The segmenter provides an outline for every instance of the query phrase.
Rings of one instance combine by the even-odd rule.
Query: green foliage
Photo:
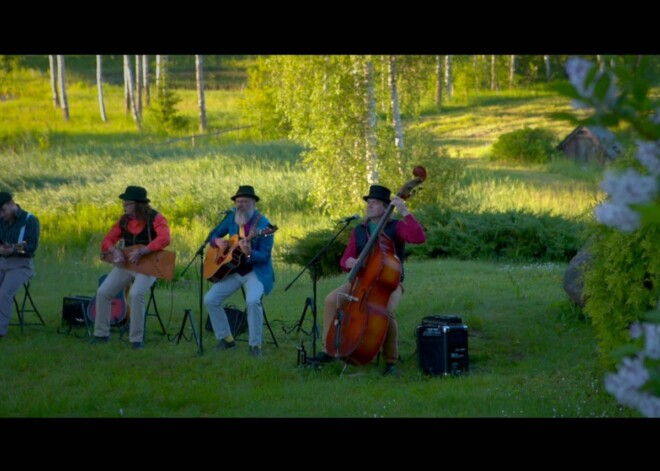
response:
[[[526,212],[509,211],[500,213],[489,213],[475,214],[430,206],[422,208],[419,217],[426,229],[427,239],[426,243],[418,246],[410,246],[408,250],[412,254],[424,257],[437,258],[446,257],[462,259],[505,259],[515,261],[566,262],[572,258],[582,246],[584,229],[581,224],[548,214],[536,215]]]
[[[171,86],[166,86],[164,80],[153,102],[152,108],[153,114],[153,121],[157,130],[163,132],[177,132],[186,128],[188,124],[187,120],[178,113],[176,106],[181,100]]]
[[[602,226],[597,226],[594,230],[594,238],[589,250],[593,255],[585,276],[585,293],[587,300],[585,311],[594,325],[603,362],[608,367],[614,366],[614,359],[609,355],[613,350],[629,340],[629,326],[634,322],[640,320],[645,313],[656,306],[660,293],[660,252],[657,247],[660,236],[660,227],[656,226],[645,227],[631,234],[627,234]]]
[[[502,134],[492,146],[492,159],[494,160],[518,163],[546,163],[559,153],[555,150],[558,140],[555,133],[549,129],[541,128],[525,128],[505,134]]]
[[[283,256],[283,260],[287,263],[300,265],[304,267],[309,264],[318,253],[327,245],[334,235],[335,231],[324,229],[307,233],[304,238],[294,238],[293,242]],[[318,259],[316,271],[319,278],[334,276],[342,273],[340,266],[340,260],[344,250],[348,243],[351,232],[350,228],[341,233],[337,238]],[[312,277],[312,267],[310,267],[308,272],[310,277]]]

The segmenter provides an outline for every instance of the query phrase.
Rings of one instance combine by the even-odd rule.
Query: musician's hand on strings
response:
[[[125,263],[126,260],[122,250],[118,248],[115,248],[112,253],[113,253],[113,263],[117,264],[121,264]]]
[[[242,239],[238,242],[240,250],[247,256],[251,256],[251,245],[249,241],[245,239]]]
[[[149,252],[149,250],[145,247],[132,251],[129,255],[129,261],[134,264],[137,264],[142,256]]]
[[[352,257],[350,257],[346,260],[345,264],[348,269],[352,269],[356,264],[357,263],[357,259]]]
[[[397,196],[396,196],[391,199],[391,204],[396,207],[400,214],[405,217],[409,212],[405,204],[404,200]]]

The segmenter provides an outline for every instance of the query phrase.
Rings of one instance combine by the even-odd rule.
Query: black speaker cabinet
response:
[[[62,319],[62,323],[71,326],[86,325],[86,318],[85,318],[88,306],[92,299],[91,297],[81,296],[63,297]]]
[[[416,327],[416,335],[418,359],[418,365],[424,373],[432,376],[439,375],[460,374],[468,371],[469,367],[468,344],[468,328],[457,316],[428,316],[423,319],[421,324]]]

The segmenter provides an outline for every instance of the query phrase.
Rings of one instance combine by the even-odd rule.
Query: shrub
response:
[[[302,266],[306,266],[325,246],[333,237],[334,231],[325,229],[312,232],[308,234],[303,238],[295,238],[295,242],[291,244],[290,248],[283,254],[284,261]],[[351,232],[348,228],[332,243],[328,249],[319,259],[317,267],[317,273],[319,278],[339,275],[341,271],[339,263],[344,250],[348,243]],[[311,266],[308,271],[310,276],[312,276]]]
[[[526,128],[501,135],[493,145],[491,159],[496,160],[518,163],[546,163],[550,161],[552,157],[559,154],[555,148],[557,144],[557,138],[554,132],[548,129],[542,128]]]

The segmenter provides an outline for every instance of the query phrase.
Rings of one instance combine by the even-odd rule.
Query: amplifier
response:
[[[93,297],[81,296],[63,297],[62,319],[62,323],[71,326],[86,325],[86,314],[88,306],[90,303]]]
[[[439,375],[460,374],[468,371],[469,367],[468,344],[468,326],[462,323],[461,319],[456,316],[436,316],[424,317],[421,324],[416,327],[416,336],[418,359],[418,365],[425,374],[432,375]]]

